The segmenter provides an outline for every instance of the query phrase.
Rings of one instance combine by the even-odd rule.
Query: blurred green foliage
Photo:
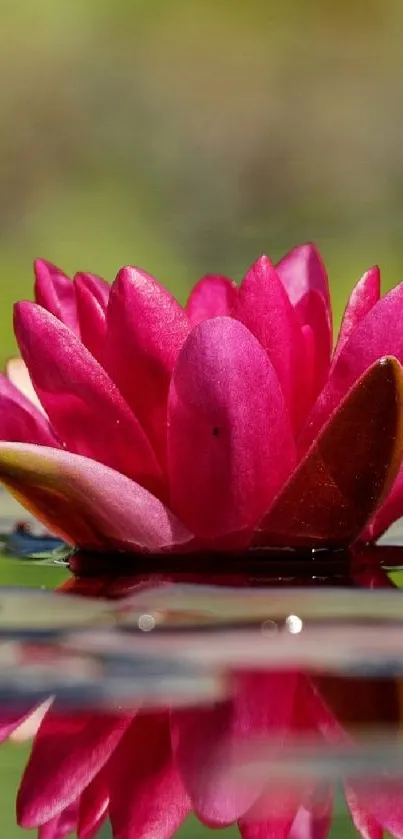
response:
[[[192,283],[203,273],[217,271],[240,279],[247,266],[263,251],[275,259],[297,242],[316,240],[329,268],[337,320],[352,283],[373,263],[381,264],[385,289],[403,277],[403,138],[401,29],[403,22],[403,1],[361,0],[283,0],[282,4],[263,0],[148,0],[72,0],[61,4],[49,0],[3,1],[0,37],[0,108],[2,116],[0,150],[0,363],[15,350],[12,328],[12,302],[32,294],[31,263],[35,256],[44,256],[70,272],[92,270],[111,280],[122,264],[137,264],[154,274],[184,301]],[[3,745],[0,767],[0,834],[11,839],[20,835],[13,821],[13,794],[26,750]],[[16,581],[38,585],[56,583],[54,572],[22,565]],[[10,582],[17,572],[3,561],[1,583]],[[193,824],[185,835],[192,839],[205,834]],[[338,835],[348,838],[348,829],[343,822]]]

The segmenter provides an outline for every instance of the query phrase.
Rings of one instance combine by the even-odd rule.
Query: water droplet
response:
[[[138,621],[138,625],[139,629],[145,632],[149,632],[155,628],[155,620],[152,614],[144,614],[139,617]]]
[[[299,616],[291,614],[287,617],[285,622],[287,628],[290,633],[295,634],[299,634],[303,627],[303,622]]]

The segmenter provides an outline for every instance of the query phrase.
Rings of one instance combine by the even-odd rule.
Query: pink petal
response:
[[[387,831],[398,839],[403,839],[403,810],[402,806],[403,794],[403,784],[401,779],[391,778],[387,780],[377,779],[374,783],[370,784],[363,782],[352,782],[345,786],[345,793],[354,823],[360,826],[360,831],[367,830],[363,834],[366,839],[381,839],[383,831]]]
[[[190,295],[185,308],[191,324],[194,326],[203,320],[217,316],[230,315],[236,302],[238,291],[236,284],[225,276],[211,274],[203,276],[193,288]]]
[[[351,294],[345,310],[332,363],[334,363],[345,345],[356,328],[362,320],[380,300],[380,269],[376,266],[366,272],[354,288]]]
[[[383,829],[370,813],[357,794],[351,784],[345,783],[344,790],[347,804],[355,827],[360,834],[365,839],[383,839]]]
[[[167,397],[171,373],[179,351],[189,331],[188,317],[171,294],[146,273],[134,268],[124,268],[119,273],[112,287],[107,314],[107,341],[105,365],[115,383],[149,435],[161,460],[165,460]]]
[[[79,274],[74,281],[81,338],[82,342],[97,360],[102,364],[104,356],[106,333],[106,325],[105,308],[98,301]]]
[[[80,800],[78,814],[78,819],[77,834],[80,839],[92,839],[97,835],[100,828],[106,818],[109,804],[109,795],[106,775],[107,769],[105,766],[94,778],[90,784],[83,791]]]
[[[258,803],[249,813],[239,820],[239,828],[242,839],[288,839],[290,835],[290,830],[295,822],[300,796],[291,786],[288,790],[275,783],[272,789],[267,791],[262,797],[263,801]],[[298,839],[313,839],[308,835],[302,834]],[[259,811],[263,804],[265,814],[263,819]]]
[[[118,744],[131,721],[131,716],[92,713],[71,715],[57,715],[52,713],[46,716],[35,739],[32,751],[22,779],[17,799],[17,812],[19,824],[24,827],[32,827],[49,821],[59,814],[75,801],[104,765]]]
[[[40,410],[19,390],[12,383],[8,378],[0,374],[0,439],[7,441],[35,443],[41,445],[54,447],[59,445],[57,438],[51,429],[48,420]]]
[[[201,322],[193,329],[180,354],[172,378],[169,401],[168,426],[168,446],[172,507],[198,537],[217,538],[228,533],[252,527],[294,466],[294,444],[282,393],[277,377],[266,353],[251,333],[238,321],[223,317]]]
[[[20,708],[13,711],[3,709],[0,715],[0,743],[8,739],[23,723],[26,720],[30,717],[33,709],[23,710]]]
[[[38,304],[43,307],[64,323],[75,332],[78,333],[78,323],[74,285],[69,277],[53,264],[45,260],[37,259],[34,264],[36,278],[35,287],[35,299]]]
[[[194,809],[203,821],[216,826],[230,824],[243,816],[260,797],[264,789],[265,783],[241,784],[234,772],[234,761],[238,750],[254,738],[275,735],[278,742],[285,738],[291,724],[294,695],[298,678],[292,674],[252,674],[238,676],[234,684],[234,698],[230,701],[218,703],[211,708],[171,712],[172,743],[177,764]]]
[[[313,343],[313,372],[312,391],[309,398],[312,403],[326,382],[329,372],[332,344],[332,323],[326,303],[322,295],[315,289],[311,289],[301,298],[296,306],[295,310],[302,327],[310,327]],[[308,401],[307,408],[311,407]],[[303,389],[304,382],[300,385]]]
[[[162,713],[138,715],[123,739],[111,762],[109,770],[110,798],[110,818],[115,839],[170,839],[182,823],[190,811],[190,804],[172,759],[168,714]]]
[[[80,272],[75,275],[74,279],[75,283],[85,287],[94,297],[105,312],[108,302],[111,288],[110,284],[100,277],[94,274],[86,272]]]
[[[365,529],[361,535],[361,541],[375,541],[396,521],[403,516],[403,467],[401,467],[395,482],[384,503],[377,511],[374,517]]]
[[[331,787],[318,787],[314,792],[310,801],[303,806],[300,807],[289,834],[288,839],[327,839],[331,828],[333,813],[333,791]]]
[[[292,415],[298,417],[298,389],[304,387],[303,377],[304,373],[303,359],[304,345],[300,327],[294,310],[273,266],[268,258],[264,256],[254,263],[242,282],[233,311],[233,316],[242,322],[255,336],[267,352],[281,385],[286,403]]]
[[[141,486],[122,475],[97,462],[65,451],[35,446],[0,442],[0,479],[21,502],[52,530],[58,533],[69,542],[85,548],[105,548],[112,547],[131,550],[159,551],[189,542],[192,537],[186,529],[162,503]]]
[[[61,813],[40,827],[38,831],[38,839],[65,839],[65,837],[69,837],[75,828],[77,823],[77,812],[78,806],[77,802],[74,802]]]
[[[323,424],[357,380],[373,363],[385,356],[393,356],[403,363],[403,331],[401,323],[401,313],[403,309],[403,282],[381,299],[359,323],[340,352],[330,374],[327,384],[318,398],[308,418],[298,443],[301,454],[305,452],[317,435]]]
[[[161,472],[149,442],[138,422],[104,370],[74,334],[52,315],[34,304],[23,302],[15,306],[15,330],[22,354],[30,372],[35,388],[56,431],[67,449],[95,459],[133,478],[149,488],[161,490]]]
[[[314,244],[308,243],[294,248],[283,257],[276,267],[277,272],[287,292],[291,302],[294,306],[310,289],[315,289],[323,296],[329,312],[331,311],[329,285],[326,270],[321,255]]]
[[[6,364],[6,377],[21,393],[43,413],[43,408],[33,387],[29,373],[24,361],[20,357],[9,358]]]
[[[255,821],[247,819],[241,819],[238,824],[241,838],[243,839],[287,839],[290,825],[289,818],[286,822],[278,824],[277,819],[262,821]]]
[[[278,496],[257,528],[255,538],[256,544],[291,546],[298,547],[304,546],[339,547],[351,544],[360,534],[391,487],[401,464],[403,447],[402,433],[403,373],[400,364],[394,359],[387,358],[373,364],[350,391],[323,429]]]

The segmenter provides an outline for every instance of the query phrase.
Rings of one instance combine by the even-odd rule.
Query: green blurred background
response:
[[[204,272],[219,271],[240,279],[247,266],[263,251],[276,260],[293,244],[313,239],[319,244],[329,269],[337,319],[352,283],[374,262],[382,266],[384,289],[403,278],[403,81],[402,68],[403,0],[281,0],[86,0],[23,0],[2,0],[0,35],[0,284],[0,362],[15,350],[10,318],[13,300],[31,295],[33,257],[44,256],[70,272],[89,269],[111,280],[120,266],[131,263],[147,268],[184,300],[192,283]],[[0,758],[0,835],[12,839],[21,835],[13,825],[13,793],[24,756],[22,748],[4,746]],[[53,584],[55,577],[25,566],[13,575],[30,584]],[[3,562],[0,582],[6,582],[11,572]],[[348,828],[343,823],[338,835],[348,837]],[[199,835],[194,826],[186,834],[192,839]]]

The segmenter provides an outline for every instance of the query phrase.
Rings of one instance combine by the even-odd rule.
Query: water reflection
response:
[[[202,819],[218,826],[252,817],[258,822],[273,819],[281,801],[281,817],[295,822],[315,810],[314,801],[331,801],[333,785],[342,781],[348,805],[354,800],[379,825],[392,829],[390,799],[403,799],[403,747],[400,736],[403,719],[403,598],[392,577],[403,565],[403,549],[393,544],[333,553],[259,550],[203,556],[140,556],[72,554],[67,560],[72,575],[59,592],[0,588],[0,705],[4,731],[51,696],[53,703],[43,719],[27,775],[30,784],[44,750],[43,742],[57,742],[57,754],[72,751],[65,731],[86,713],[83,737],[94,719],[102,733],[105,720],[118,720],[126,733],[108,758],[124,786],[124,753],[140,748],[137,739],[165,743],[168,729],[175,762],[193,807]],[[32,552],[23,551],[23,562],[43,552],[43,534],[28,534]],[[54,766],[51,780],[42,775],[43,796],[64,768]],[[40,561],[53,561],[61,546],[49,545],[51,552]],[[84,778],[86,754],[80,752],[80,758]],[[79,784],[72,797],[83,795]],[[55,800],[55,815],[63,805]],[[35,540],[42,540],[40,553]]]

